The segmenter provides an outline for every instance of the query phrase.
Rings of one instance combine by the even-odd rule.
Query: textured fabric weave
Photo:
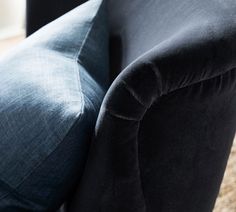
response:
[[[105,92],[108,76],[108,54],[107,50],[108,32],[106,23],[105,4],[100,0],[91,0],[46,26],[27,39],[15,49],[4,56],[0,61],[0,162],[0,211],[18,211],[23,210],[40,211],[57,207],[62,203],[63,199],[77,182],[82,172],[94,125],[101,102]]]

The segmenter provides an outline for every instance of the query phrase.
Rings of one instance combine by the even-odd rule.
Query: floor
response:
[[[223,182],[222,183],[221,188],[215,207],[214,212],[236,212],[236,137],[234,143],[228,163]],[[21,41],[24,37],[25,36],[19,36],[17,37],[11,38],[6,40],[0,41],[0,57],[5,52],[10,49],[12,48]]]
[[[222,183],[220,192],[217,200],[216,203],[214,212],[236,212],[236,138],[235,138],[233,147],[231,151],[230,157],[228,163],[224,177],[223,183]]]

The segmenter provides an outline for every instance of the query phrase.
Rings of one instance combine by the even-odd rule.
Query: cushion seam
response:
[[[236,71],[236,67],[234,67],[218,75],[211,77],[203,79],[197,82],[195,82],[191,84],[189,84],[185,86],[174,89],[169,92],[166,92],[168,93],[162,95],[158,97],[157,98],[157,99],[161,97],[162,96],[164,96],[170,94],[179,90],[193,86],[199,84],[203,82],[207,82],[205,81],[216,79],[216,78],[224,76],[224,75],[234,71]]]
[[[10,191],[5,192],[7,193],[5,194],[4,195],[0,197],[0,200],[4,199],[6,197],[12,193],[16,192],[15,191],[15,189],[14,189],[7,183],[1,179],[0,180],[0,184],[4,186],[2,187],[4,187]]]
[[[31,201],[33,201],[29,199],[31,198],[25,197],[25,195],[20,194],[20,193],[17,189],[33,174],[34,174],[41,165],[49,158],[50,158],[53,153],[65,142],[68,137],[68,136],[70,133],[80,120],[81,116],[80,116],[78,120],[74,122],[70,129],[69,130],[67,134],[64,138],[50,154],[41,161],[32,171],[28,173],[25,177],[17,186],[13,187],[1,179],[0,178],[0,183],[4,184],[12,191],[10,191],[4,195],[4,196],[0,198],[0,200],[11,194],[15,194],[22,198],[24,198]]]
[[[83,94],[81,89],[83,89],[79,86],[79,82],[77,85],[81,91],[81,101],[82,103],[80,111],[76,114],[77,120],[74,121],[68,129],[66,134],[65,136],[60,143],[59,142],[55,149],[48,154],[41,162],[37,164],[35,168],[26,174],[24,178],[14,187],[17,188],[31,175],[31,174],[35,172],[40,165],[52,154],[59,148],[60,144],[64,142],[67,138],[70,132],[77,123],[81,118],[81,114],[83,114],[84,110],[84,103]],[[76,73],[77,78],[78,82],[81,81],[79,77],[79,67],[77,63],[76,57],[75,56],[74,67],[74,73]],[[4,182],[2,179],[1,180]]]

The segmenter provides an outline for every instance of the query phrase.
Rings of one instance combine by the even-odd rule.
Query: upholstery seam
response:
[[[139,104],[140,102],[140,106],[141,104],[145,109],[146,107],[146,106],[139,98],[135,93],[136,92],[133,92],[129,85],[123,80],[120,81],[124,84],[124,85],[127,91],[136,99]]]
[[[231,72],[236,71],[236,67],[232,67],[234,68],[229,69],[226,71],[218,75],[211,77],[203,79],[197,82],[195,82],[191,84],[189,84],[185,86],[174,89],[169,92],[166,92],[168,93],[162,95],[162,96],[156,97],[159,98],[166,95],[168,95],[179,90],[193,86],[194,86],[201,83],[212,80],[217,78],[222,77],[225,75],[230,73]]]
[[[10,196],[11,195],[16,196],[17,198],[25,200],[30,202],[33,203],[34,201],[25,196],[21,194],[15,189],[8,185],[8,184],[1,180],[1,183],[6,185],[11,191],[9,191],[4,195],[0,198],[0,202],[1,201]],[[38,202],[37,204],[39,204]]]
[[[10,194],[15,192],[15,190],[7,183],[1,179],[0,180],[0,184],[4,186],[2,187],[6,187],[5,188],[10,190],[5,193],[7,194],[4,194],[4,195],[0,197],[0,201],[10,195]]]
[[[181,87],[174,88],[173,90],[168,91],[165,93],[163,93],[163,83],[161,79],[161,72],[159,71],[160,69],[152,62],[147,62],[146,64],[150,66],[151,69],[154,73],[156,77],[156,81],[159,94],[158,92],[156,99],[160,98],[162,96],[167,95],[180,89],[192,86],[199,83],[209,80],[219,77],[221,77],[229,72],[235,71],[236,69],[236,67],[233,67],[226,70],[221,73],[218,74],[214,76],[209,76],[211,77],[199,79],[199,81],[193,82],[188,84]],[[151,103],[149,107],[153,104]]]
[[[41,165],[49,158],[50,158],[53,153],[65,142],[68,137],[68,136],[73,129],[80,120],[81,118],[82,110],[84,109],[84,105],[82,101],[82,103],[81,110],[77,113],[77,117],[78,117],[68,130],[65,136],[61,142],[57,145],[55,149],[46,156],[41,162],[37,164],[37,166],[28,173],[25,176],[17,185],[13,187],[4,181],[5,180],[0,179],[0,183],[1,182],[8,186],[11,190],[5,195],[1,198],[0,199],[1,200],[12,194],[14,194],[21,198],[23,198],[30,201],[34,201],[32,200],[31,200],[27,197],[24,195],[20,194],[20,193],[17,189],[33,174],[34,174]],[[75,61],[75,63],[77,67],[76,69],[73,70],[78,70],[77,68],[79,68],[77,65],[77,61]],[[77,74],[77,78],[78,80],[78,76]],[[82,96],[81,97],[82,99]]]
[[[159,94],[160,97],[162,94],[163,87],[163,83],[161,79],[162,79],[161,74],[162,73],[158,70],[160,70],[156,65],[155,66],[153,62],[150,62],[149,64],[151,68],[152,72],[153,71],[156,78],[157,86]]]
[[[102,109],[106,112],[107,112],[112,116],[123,120],[130,121],[135,121],[139,122],[140,120],[132,118],[124,117],[126,116],[116,114],[115,112],[107,108]]]

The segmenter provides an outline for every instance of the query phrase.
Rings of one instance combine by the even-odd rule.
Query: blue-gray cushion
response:
[[[106,19],[106,6],[102,0],[91,0],[80,6],[46,26],[28,38],[12,51],[8,53],[0,59],[0,162],[0,211],[19,211],[23,210],[38,211],[53,210],[60,206],[81,176],[96,119],[108,82],[108,31]]]

